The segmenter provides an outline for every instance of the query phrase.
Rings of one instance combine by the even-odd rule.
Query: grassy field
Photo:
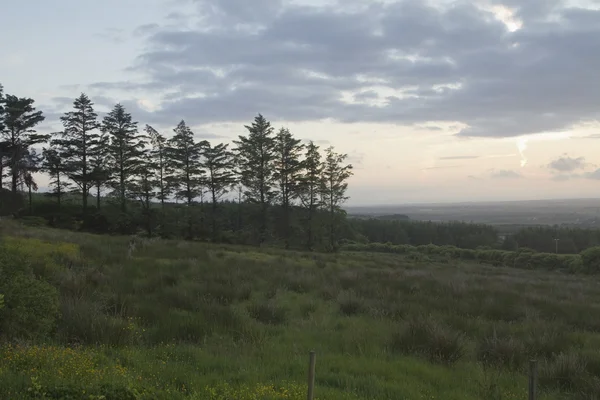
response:
[[[329,255],[173,241],[137,239],[132,247],[129,237],[99,236],[40,228],[25,228],[2,221],[3,237],[0,246],[0,288],[4,298],[0,327],[4,340],[0,347],[0,399],[9,399],[253,399],[304,399],[308,351],[317,351],[316,395],[318,399],[527,399],[527,364],[530,357],[540,360],[541,399],[594,399],[600,392],[600,280],[595,277],[487,266],[461,260],[447,260],[398,254],[346,253]],[[37,286],[10,271],[23,269],[29,278],[46,284]]]

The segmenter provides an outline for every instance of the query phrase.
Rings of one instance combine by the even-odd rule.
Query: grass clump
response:
[[[417,317],[407,321],[392,338],[390,344],[391,350],[397,353],[410,354],[425,357],[432,362],[447,364],[453,364],[462,358],[465,354],[466,348],[463,334],[455,331],[448,327],[443,325],[432,319],[427,317]]]
[[[268,301],[270,302],[254,303],[250,304],[247,309],[252,318],[264,324],[275,325],[282,325],[286,323],[288,319],[288,311],[285,307],[279,306],[273,301]]]

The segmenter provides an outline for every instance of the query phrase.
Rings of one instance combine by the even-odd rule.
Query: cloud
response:
[[[584,157],[573,158],[566,155],[564,155],[555,160],[551,161],[548,165],[551,170],[563,173],[568,172],[572,172],[578,170],[584,169],[588,165],[585,161]]]
[[[465,155],[463,156],[452,156],[440,157],[439,160],[461,160],[476,159],[480,158],[479,156],[475,156]]]
[[[495,170],[491,172],[490,177],[493,179],[519,179],[523,177],[521,174],[515,171],[509,170]]]
[[[194,0],[195,10],[186,18],[202,23],[182,23],[138,28],[147,36],[147,42],[130,71],[145,76],[144,81],[106,82],[96,84],[94,88],[150,91],[164,95],[160,106],[149,118],[168,124],[181,117],[193,124],[229,121],[248,121],[259,111],[272,119],[294,121],[318,120],[328,118],[344,122],[381,122],[411,125],[425,123],[432,120],[467,125],[458,135],[486,137],[514,137],[542,132],[564,130],[581,121],[600,118],[600,81],[596,77],[600,62],[600,10],[569,7],[566,1],[550,0],[489,0],[495,8],[477,6],[478,2],[460,0],[447,7],[443,3],[403,0],[374,2],[362,0],[319,6],[272,0]]]
[[[583,177],[587,179],[598,180],[600,180],[600,169],[596,169],[595,171],[583,174]]]
[[[422,168],[422,170],[434,170],[445,169],[458,168],[463,166],[461,165],[450,165],[446,166],[436,166],[432,167]]]
[[[592,134],[590,135],[585,136],[581,137],[577,137],[580,139],[600,139],[600,134]]]

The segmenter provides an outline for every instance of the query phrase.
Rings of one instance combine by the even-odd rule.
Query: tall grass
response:
[[[47,398],[104,399],[220,399],[232,392],[241,399],[268,398],[300,398],[299,391],[306,379],[306,356],[309,350],[317,350],[317,397],[321,399],[525,399],[527,362],[531,357],[540,361],[540,381],[543,399],[594,398],[600,377],[600,324],[600,280],[592,276],[579,276],[544,270],[503,268],[483,265],[477,260],[449,263],[432,257],[427,261],[405,254],[345,253],[319,256],[281,250],[171,241],[138,241],[135,250],[128,252],[129,237],[104,237],[33,228],[5,227],[5,235],[14,238],[0,242],[1,271],[14,266],[13,248],[39,272],[29,276],[54,288],[58,309],[43,328],[13,319],[15,291],[6,291],[1,314],[22,330],[2,330],[1,357],[0,367],[0,398],[34,398],[44,392]],[[74,374],[60,376],[55,373],[62,360],[69,360]],[[43,330],[43,337],[29,335],[21,329]]]

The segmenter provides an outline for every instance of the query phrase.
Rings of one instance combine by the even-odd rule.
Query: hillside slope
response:
[[[116,399],[304,399],[308,351],[317,351],[317,398],[322,399],[524,399],[527,394],[526,366],[530,357],[540,360],[540,385],[545,389],[541,398],[587,398],[600,389],[600,308],[600,287],[598,278],[485,266],[462,261],[438,262],[431,259],[391,254],[345,253],[330,255],[194,243],[90,235],[47,229],[25,228],[3,222],[3,237],[0,246],[0,293],[4,293],[4,307],[0,312],[0,327],[3,340],[0,351],[0,398]]]

